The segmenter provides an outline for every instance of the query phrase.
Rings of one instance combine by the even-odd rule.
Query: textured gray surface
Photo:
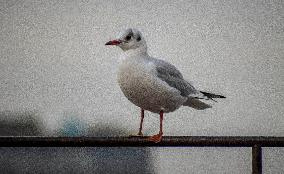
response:
[[[98,173],[102,174],[107,173],[117,173],[121,174],[132,173],[163,173],[167,174],[176,173],[217,173],[215,174],[222,173],[251,173],[250,158],[246,153],[249,149],[235,148],[61,148],[43,148],[0,148],[0,160],[1,164],[0,169],[2,174],[15,173]],[[242,160],[236,162],[234,158],[241,158]]]
[[[118,32],[130,27],[140,28],[147,41],[150,55],[161,58],[174,64],[183,74],[186,79],[192,82],[196,88],[225,95],[227,99],[213,104],[213,108],[205,111],[197,111],[187,108],[182,108],[175,112],[165,116],[164,135],[263,135],[284,136],[283,106],[284,100],[284,1],[231,1],[180,1],[176,2],[154,1],[149,2],[119,1],[36,1],[0,0],[0,109],[1,113],[8,111],[16,113],[33,112],[42,123],[45,135],[53,135],[59,132],[71,135],[89,134],[89,132],[78,129],[100,129],[100,125],[124,131],[108,132],[112,135],[137,133],[139,118],[139,110],[124,97],[116,82],[116,72],[121,50],[107,48],[103,44],[116,36]],[[219,171],[222,161],[215,160],[216,156],[229,161],[232,156],[226,156],[222,149],[215,149],[213,154],[198,160],[201,154],[206,154],[201,150],[189,158],[184,158],[184,163],[190,164],[206,160],[213,161],[207,171],[211,173],[233,173],[230,167],[221,167],[223,171]],[[283,150],[277,148],[265,151],[266,155],[271,152],[266,164],[265,173],[283,173]],[[166,163],[165,150],[161,149],[159,153],[151,151],[155,165],[159,165],[157,173],[166,173],[170,164]],[[158,118],[154,114],[146,113],[144,134],[154,134],[158,129]],[[250,150],[245,150],[244,155],[237,155],[233,161],[232,168],[250,173],[248,164],[242,164],[249,158]],[[179,173],[198,173],[198,169],[187,166]],[[181,152],[172,153],[178,160],[183,158]],[[172,171],[178,167],[179,163],[172,163]],[[74,125],[65,124],[74,121],[79,122]],[[234,155],[234,151],[228,153]]]
[[[46,147],[40,148],[31,147],[29,148],[0,148],[1,155],[0,156],[0,160],[1,164],[0,169],[2,174],[21,173],[67,173],[114,173],[122,174],[129,173],[151,173],[155,172],[152,166],[151,159],[149,159],[149,148],[67,148],[63,147],[45,148]]]

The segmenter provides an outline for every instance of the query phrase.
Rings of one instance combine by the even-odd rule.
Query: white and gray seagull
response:
[[[174,65],[162,60],[154,58],[148,55],[146,42],[141,33],[138,29],[128,28],[118,39],[107,42],[105,45],[114,45],[120,47],[125,53],[125,57],[119,66],[118,79],[119,86],[124,94],[132,103],[141,108],[141,121],[138,135],[143,136],[142,131],[142,127],[144,116],[144,110],[146,110],[160,114],[160,130],[158,134],[149,137],[149,140],[157,143],[161,141],[163,133],[162,127],[163,115],[165,113],[172,112],[182,106],[188,106],[200,110],[212,107],[200,100],[202,99],[209,100],[209,99],[214,100],[213,98],[226,98],[223,96],[201,91],[194,88],[190,83],[185,80],[179,70]]]

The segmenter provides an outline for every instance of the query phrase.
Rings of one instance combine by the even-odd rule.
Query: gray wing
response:
[[[200,92],[194,88],[190,83],[185,80],[184,80],[182,75],[176,68],[176,67],[162,60],[158,59],[154,59],[154,64],[156,65],[157,75],[160,79],[164,81],[170,86],[180,91],[182,96],[186,97],[190,95],[191,94],[197,94]]]

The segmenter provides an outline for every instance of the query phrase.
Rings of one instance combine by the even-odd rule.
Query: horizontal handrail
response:
[[[252,174],[262,174],[262,147],[284,147],[284,137],[258,136],[164,136],[161,142],[157,143],[151,142],[147,139],[148,137],[91,137],[50,137],[28,136],[2,136],[0,139],[0,147],[91,147],[140,147],[161,146],[186,147],[252,147]]]
[[[119,147],[123,146],[127,147],[131,146],[134,147],[157,146],[181,146],[204,147],[252,147],[256,145],[263,147],[284,147],[284,137],[255,136],[164,136],[160,143],[156,143],[148,141],[146,136],[144,137],[50,137],[28,136],[4,136],[0,138],[0,146],[18,147],[22,146],[43,147],[58,147],[62,146],[67,147],[82,147],[86,146],[101,147]]]

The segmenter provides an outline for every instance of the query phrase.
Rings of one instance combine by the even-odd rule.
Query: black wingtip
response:
[[[200,91],[201,93],[210,99],[214,101],[216,101],[212,99],[214,98],[227,98],[225,96],[214,94],[202,91]]]

